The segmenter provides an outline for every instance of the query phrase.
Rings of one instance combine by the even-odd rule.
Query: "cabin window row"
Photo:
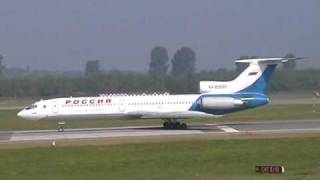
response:
[[[160,105],[175,104],[190,104],[193,102],[143,102],[141,103],[128,103],[128,105]]]
[[[133,106],[146,105],[166,105],[171,104],[169,105],[178,104],[192,104],[192,102],[142,102],[140,103],[128,103],[129,106]],[[62,105],[62,107],[80,107],[97,106],[115,106],[120,104],[110,103],[112,104],[76,104],[66,105]]]

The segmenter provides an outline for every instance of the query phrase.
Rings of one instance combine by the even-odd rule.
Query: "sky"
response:
[[[315,67],[320,68],[320,0],[197,0],[26,0],[0,0],[0,52],[4,57],[3,63],[8,67],[19,67],[24,68],[28,66],[32,69],[61,70],[83,70],[86,61],[99,59],[103,69],[108,70],[114,69],[134,71],[147,71],[150,60],[150,51],[155,46],[163,46],[167,48],[171,58],[176,50],[185,45],[194,49],[197,55],[197,70],[224,68],[234,68],[233,60],[242,55],[253,55],[265,57],[283,56],[287,53],[292,53],[309,58],[299,65],[305,68]]]

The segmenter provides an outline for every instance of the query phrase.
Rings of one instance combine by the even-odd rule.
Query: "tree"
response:
[[[5,69],[5,67],[2,63],[3,61],[3,57],[0,53],[0,74],[2,74],[4,69]]]
[[[167,49],[164,47],[158,46],[153,48],[150,55],[151,57],[151,61],[149,65],[149,74],[154,75],[164,75],[167,73],[169,65],[168,64],[169,59]]]
[[[100,69],[100,65],[99,60],[89,60],[91,61],[87,61],[85,69],[85,72],[86,76],[90,76],[91,75],[96,74],[98,73]]]
[[[292,70],[295,70],[297,65],[297,64],[296,60],[291,60],[289,61],[288,61],[284,63],[283,64],[283,69],[286,70],[290,70],[288,71]],[[284,58],[295,58],[295,55],[293,53],[289,53],[285,55]]]
[[[182,47],[181,49],[177,50],[177,51],[174,55],[173,59],[172,60],[172,75],[176,76],[177,75],[187,75],[194,74],[195,72],[195,68],[196,54],[191,48],[187,47]]]

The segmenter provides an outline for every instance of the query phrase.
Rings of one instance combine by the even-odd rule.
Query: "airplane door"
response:
[[[52,112],[54,113],[58,113],[59,112],[59,108],[58,103],[56,100],[54,103],[53,101]]]
[[[119,99],[118,106],[120,112],[125,112],[126,108],[126,101],[123,99]]]

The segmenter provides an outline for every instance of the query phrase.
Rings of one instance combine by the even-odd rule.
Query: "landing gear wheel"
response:
[[[65,122],[58,122],[58,132],[64,132],[64,128]]]
[[[187,129],[187,124],[185,123],[181,123],[176,121],[166,120],[163,124],[163,128],[166,129]]]
[[[182,129],[187,129],[187,124],[186,123],[182,123],[180,127]]]
[[[168,123],[170,122],[164,122],[163,125],[164,128],[167,129],[168,129],[170,124]]]
[[[175,124],[171,122],[169,122],[169,123],[168,129],[174,129],[175,128]]]
[[[64,132],[64,128],[63,127],[59,127],[58,130],[58,132]]]
[[[181,127],[180,122],[176,122],[174,123],[173,124],[173,129],[180,129],[180,125]]]

